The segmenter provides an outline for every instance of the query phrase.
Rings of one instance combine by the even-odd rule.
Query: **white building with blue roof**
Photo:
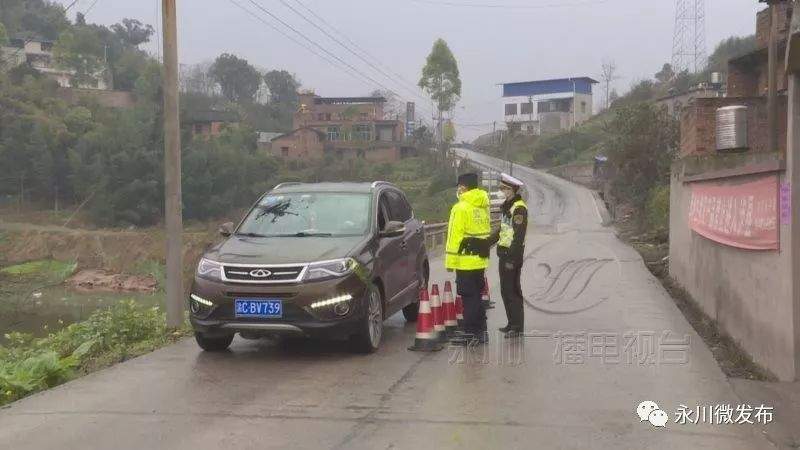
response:
[[[592,87],[597,81],[588,77],[578,77],[508,83],[502,84],[503,120],[509,129],[513,129],[530,134],[541,134],[554,133],[570,129],[576,125],[586,121],[593,115],[593,102]]]

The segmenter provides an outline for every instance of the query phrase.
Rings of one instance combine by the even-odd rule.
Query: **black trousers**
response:
[[[487,330],[487,321],[485,308],[481,301],[481,293],[484,286],[485,278],[485,272],[482,268],[478,270],[456,270],[456,286],[457,294],[461,296],[463,304],[464,328],[465,333],[477,335]]]
[[[524,331],[524,301],[521,286],[521,275],[522,261],[517,258],[508,258],[500,257],[499,262],[499,272],[501,288],[501,294],[505,308],[509,327],[513,327],[519,331]]]

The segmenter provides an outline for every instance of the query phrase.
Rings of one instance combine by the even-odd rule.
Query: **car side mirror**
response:
[[[405,226],[402,222],[396,221],[389,221],[386,225],[384,229],[379,234],[380,237],[395,237],[403,235],[405,232]]]
[[[219,233],[224,237],[228,237],[233,233],[233,229],[234,225],[232,222],[228,222],[221,224],[218,230]]]

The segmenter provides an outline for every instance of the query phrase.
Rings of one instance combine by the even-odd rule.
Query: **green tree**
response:
[[[137,47],[143,43],[149,42],[150,38],[154,32],[153,26],[141,22],[135,19],[125,18],[122,22],[111,26],[111,29],[124,45],[130,47]]]
[[[145,72],[148,66],[152,62],[143,51],[135,48],[129,48],[122,51],[120,55],[114,58],[112,65],[114,89],[127,91],[131,91],[135,89],[136,82]]]
[[[68,28],[70,24],[66,16],[64,7],[56,2],[45,0],[0,0],[0,21],[4,24],[8,34],[17,37],[56,40],[62,32]]]
[[[664,83],[670,82],[675,76],[675,73],[670,63],[665,63],[660,71],[655,74],[655,77],[659,82]]]
[[[727,73],[727,65],[729,60],[743,55],[756,49],[757,46],[755,34],[743,37],[731,37],[720,42],[716,47],[714,51],[708,58],[708,66],[706,72],[716,72]]]
[[[263,78],[256,68],[249,64],[247,60],[243,59],[231,54],[226,53],[219,56],[212,65],[209,70],[209,75],[219,84],[223,94],[227,99],[233,102],[252,102],[255,95],[258,90]]]
[[[435,102],[439,111],[447,111],[453,108],[461,96],[461,81],[457,62],[446,42],[442,39],[437,39],[433,45],[431,52],[428,56],[422,71],[422,76],[418,84],[420,88],[424,89]]]
[[[89,27],[75,27],[62,33],[55,45],[53,50],[55,58],[59,66],[74,71],[71,82],[73,86],[94,85],[98,80],[104,67],[103,62],[104,48],[95,31]]]
[[[300,84],[294,75],[285,70],[273,70],[264,74],[263,78],[270,92],[270,103],[279,103],[296,104],[298,98],[297,93]]]
[[[0,22],[0,46],[4,46],[8,44],[9,40],[8,41],[8,36],[4,25]]]
[[[443,136],[444,140],[448,143],[452,143],[455,139],[456,135],[456,131],[452,121],[449,120],[444,123]]]
[[[643,212],[653,187],[669,184],[670,165],[679,143],[679,129],[678,122],[662,108],[650,103],[640,103],[617,109],[608,127],[611,137],[606,143],[606,150],[615,173],[612,184],[612,190],[616,197],[630,201],[638,211]]]

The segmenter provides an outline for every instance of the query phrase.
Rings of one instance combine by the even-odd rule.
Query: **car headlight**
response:
[[[217,281],[221,279],[222,264],[203,258],[201,258],[197,268],[197,276],[201,278]]]
[[[332,260],[309,264],[304,277],[304,281],[312,281],[345,276],[350,273],[355,269],[357,262],[352,258],[344,258],[342,259]]]

